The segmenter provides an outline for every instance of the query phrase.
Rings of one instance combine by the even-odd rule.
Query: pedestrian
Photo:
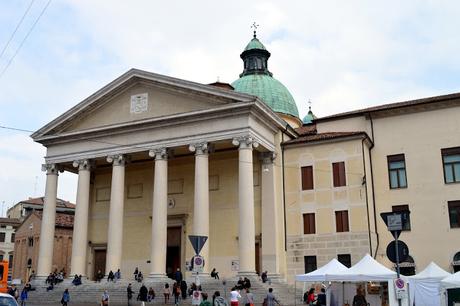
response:
[[[153,288],[151,287],[150,286],[148,293],[148,302],[152,302],[155,298],[155,292]]]
[[[132,286],[131,283],[129,283],[127,289],[127,295],[128,305],[130,305],[130,302],[132,298],[133,294]]]
[[[279,305],[280,305],[279,301],[278,301],[273,293],[273,288],[269,288],[267,295],[264,301],[264,304],[266,304],[266,306],[275,306],[275,303]]]
[[[101,306],[108,306],[109,304],[109,295],[107,290],[106,289],[102,295],[101,300]]]
[[[187,296],[187,284],[185,280],[182,280],[180,284],[181,295],[183,300],[186,300]]]
[[[114,274],[112,270],[111,269],[107,277],[107,282],[111,281],[114,282]]]
[[[148,290],[147,288],[143,283],[139,291],[139,299],[142,303],[140,304],[143,306],[145,306],[145,302],[149,301],[148,300]]]
[[[245,291],[245,297],[244,302],[245,306],[254,306],[254,297],[252,293],[250,292],[249,288],[246,288]]]
[[[17,300],[19,295],[18,291],[15,285],[12,285],[8,290],[8,294],[15,298],[15,300]]]
[[[175,273],[175,279],[178,284],[180,284],[181,280],[182,282],[183,277],[182,272],[181,273],[180,268],[177,268],[176,272]]]
[[[221,296],[219,291],[215,291],[215,292],[213,296],[213,306],[228,306],[228,304],[225,298]]]
[[[313,288],[311,288],[308,292],[307,296],[307,300],[305,301],[307,305],[314,305],[316,302],[315,295],[314,293],[315,289]]]
[[[239,300],[241,297],[240,293],[237,291],[236,287],[233,287],[230,293],[230,300],[231,306],[238,306],[239,304]]]
[[[324,288],[321,288],[321,292],[318,294],[317,299],[317,304],[315,305],[320,306],[326,306],[326,293]]]
[[[268,279],[268,271],[264,271],[263,273],[262,271],[261,278],[263,283],[266,283]]]
[[[104,276],[101,270],[98,270],[97,274],[96,275],[96,282],[101,282],[101,281],[104,277]]]
[[[134,272],[134,276],[135,280],[137,280],[139,271],[138,267],[136,267]]]
[[[176,282],[175,284],[174,282],[173,288],[174,302],[176,306],[179,304],[179,300],[181,293],[181,291],[180,286],[178,282]]]
[[[21,306],[26,306],[26,304],[28,297],[28,291],[26,287],[24,287],[22,291],[20,296],[21,302]]]
[[[366,306],[367,304],[367,302],[364,295],[364,291],[362,287],[360,285],[357,289],[357,292],[353,299],[353,306]]]
[[[61,304],[64,306],[67,306],[69,301],[70,301],[70,294],[68,290],[69,289],[65,289],[62,296],[61,300]]]
[[[114,282],[116,282],[121,279],[121,272],[119,268],[114,274]]]
[[[163,289],[164,299],[164,304],[167,304],[169,301],[171,291],[170,293],[169,283],[165,283],[164,290]]]
[[[219,276],[217,270],[216,272],[216,268],[213,268],[210,274],[211,277],[215,279],[219,279]]]
[[[202,296],[202,300],[199,306],[212,306],[210,302],[208,300],[208,294],[203,292],[201,295]]]

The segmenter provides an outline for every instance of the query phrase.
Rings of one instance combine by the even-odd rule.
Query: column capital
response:
[[[44,163],[46,164],[42,164],[42,171],[45,171],[47,175],[49,174],[53,174],[57,175],[60,173],[58,172],[63,172],[63,170],[61,166],[57,164],[53,163]]]
[[[91,160],[86,159],[83,159],[79,160],[74,160],[72,165],[74,166],[72,167],[78,168],[79,172],[81,170],[90,170],[93,168],[94,164],[95,163]]]
[[[155,158],[155,160],[164,160],[168,159],[168,158],[170,151],[168,148],[164,147],[162,148],[157,148],[149,150],[149,153],[148,153],[150,157]]]
[[[113,163],[113,166],[125,166],[128,158],[127,157],[126,155],[122,154],[117,154],[113,155],[110,155],[106,157],[107,162],[112,163]]]
[[[211,150],[211,144],[210,144],[207,142],[199,142],[197,143],[193,143],[189,145],[189,151],[194,152],[195,152],[195,155],[201,155],[208,154]]]
[[[245,149],[250,148],[248,149],[256,148],[260,145],[259,144],[253,137],[249,135],[244,135],[246,136],[241,136],[233,138],[232,143],[233,145],[238,146],[239,146],[239,149]]]
[[[271,152],[261,152],[259,156],[259,158],[262,162],[264,164],[272,164],[276,158],[277,156],[278,155],[274,152],[270,151]]]

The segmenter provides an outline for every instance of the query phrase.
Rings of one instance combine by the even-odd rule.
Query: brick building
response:
[[[39,251],[40,235],[42,219],[42,211],[33,211],[16,230],[15,238],[13,270],[13,278],[18,279],[27,280],[31,272],[36,270]],[[64,269],[67,274],[70,269],[70,265],[72,246],[72,237],[74,216],[69,214],[61,213],[56,213],[55,224],[54,252],[52,267],[53,271]]]

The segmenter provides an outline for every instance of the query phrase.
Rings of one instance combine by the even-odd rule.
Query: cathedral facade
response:
[[[200,235],[209,237],[201,253],[205,260],[205,273],[216,268],[224,278],[268,271],[269,275],[292,281],[295,274],[311,271],[335,257],[349,266],[368,253],[391,268],[384,252],[391,237],[379,215],[382,211],[411,210],[410,226],[400,235],[412,252],[406,264],[408,269],[424,268],[432,259],[447,270],[454,270],[460,262],[460,200],[460,181],[459,94],[395,103],[319,118],[311,112],[301,121],[294,99],[287,89],[268,69],[269,52],[255,35],[241,54],[244,66],[239,78],[231,84],[217,83],[206,85],[134,69],[122,75],[33,134],[31,138],[48,148],[43,169],[47,175],[45,204],[42,219],[37,271],[39,277],[48,275],[52,268],[54,227],[58,178],[61,171],[78,173],[77,198],[72,244],[71,275],[80,274],[92,279],[99,269],[105,273],[121,269],[121,275],[130,278],[136,267],[152,280],[161,279],[179,268],[185,272],[194,253],[188,235]],[[426,250],[427,238],[432,246]]]

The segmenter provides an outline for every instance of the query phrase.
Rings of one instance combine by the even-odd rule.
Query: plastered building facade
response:
[[[202,235],[210,237],[201,253],[206,260],[205,273],[216,267],[222,277],[250,275],[267,270],[271,276],[292,282],[294,275],[312,270],[337,257],[347,265],[355,264],[366,252],[391,267],[385,256],[386,246],[391,238],[378,214],[407,206],[411,212],[411,228],[400,236],[409,244],[413,261],[409,266],[424,268],[432,259],[448,270],[453,270],[460,240],[456,202],[460,197],[460,190],[456,180],[456,147],[460,147],[458,95],[453,95],[392,104],[316,119],[311,112],[300,121],[295,102],[287,89],[273,77],[267,66],[270,54],[255,36],[241,54],[244,64],[243,74],[232,85],[220,83],[205,85],[133,69],[118,78],[36,132],[32,137],[47,148],[44,167],[47,177],[45,201],[37,270],[38,277],[45,277],[52,268],[55,206],[59,171],[78,172],[77,199],[71,261],[71,274],[81,274],[93,279],[95,272],[121,269],[122,277],[130,278],[136,266],[152,281],[162,280],[177,268],[185,269],[194,254],[187,235]],[[451,172],[448,184],[442,170],[450,166]],[[390,187],[397,178],[397,188]]]

